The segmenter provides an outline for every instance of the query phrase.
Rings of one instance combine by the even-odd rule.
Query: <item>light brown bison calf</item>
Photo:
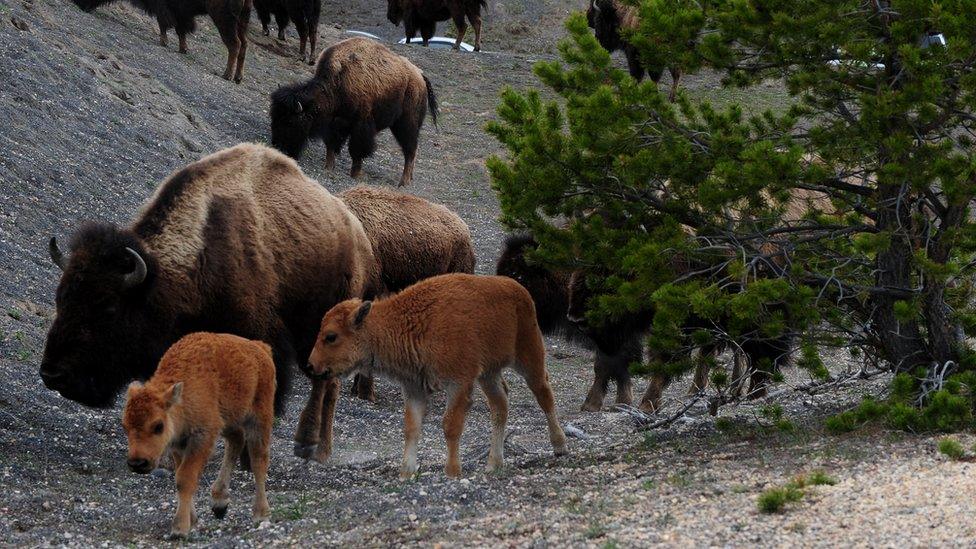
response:
[[[531,296],[520,284],[506,277],[447,274],[424,280],[391,297],[374,302],[351,299],[336,305],[323,318],[317,341],[309,359],[309,367],[316,376],[344,376],[356,370],[374,371],[388,376],[402,383],[405,403],[405,445],[400,477],[408,478],[417,472],[417,447],[428,394],[435,388],[445,387],[450,395],[443,423],[448,450],[445,473],[453,478],[461,475],[458,454],[459,440],[475,383],[479,384],[487,398],[493,425],[487,468],[492,472],[502,467],[504,435],[508,411],[507,397],[500,372],[510,366],[523,376],[547,418],[550,439],[556,455],[566,454],[566,438],[556,418],[553,398],[545,365],[545,351]]]
[[[196,521],[192,501],[202,471],[212,451],[218,434],[224,436],[226,444],[224,457],[218,477],[212,486],[212,511],[217,518],[223,518],[227,510],[229,480],[237,457],[246,444],[256,484],[252,518],[259,520],[268,516],[269,508],[265,492],[275,388],[275,370],[270,347],[266,344],[227,334],[195,333],[181,338],[164,355],[155,374],[147,383],[133,382],[129,387],[122,423],[128,438],[128,466],[137,473],[146,473],[152,470],[165,450],[172,449],[178,495],[178,505],[172,526],[173,536],[185,536]]]

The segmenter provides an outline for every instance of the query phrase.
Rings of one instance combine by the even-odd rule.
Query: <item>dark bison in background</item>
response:
[[[300,58],[310,64],[314,64],[318,27],[321,10],[321,0],[254,0],[254,7],[262,26],[264,36],[270,35],[269,26],[272,14],[274,15],[278,30],[278,40],[285,40],[285,30],[289,22],[294,22],[300,41]],[[308,54],[306,59],[306,41],[309,45]]]
[[[475,30],[475,51],[481,51],[481,8],[486,6],[485,0],[388,0],[387,18],[394,25],[404,24],[406,39],[411,40],[415,37],[418,30],[421,34],[423,45],[427,46],[430,39],[435,35],[437,22],[452,19],[457,29],[458,35],[453,49],[458,50],[466,32],[465,16]]]
[[[276,148],[296,159],[300,157],[310,139],[323,139],[327,150],[326,167],[333,170],[336,156],[348,139],[352,166],[350,175],[355,178],[361,175],[362,161],[374,153],[376,146],[375,135],[388,127],[404,153],[404,166],[399,185],[404,186],[411,182],[415,163],[420,131],[429,108],[436,125],[437,105],[433,87],[418,67],[374,40],[357,37],[342,41],[325,50],[317,61],[314,77],[307,81],[281,87],[271,95],[271,141]]]
[[[632,77],[639,81],[643,79],[646,72],[653,82],[658,83],[663,75],[664,67],[645,67],[639,58],[638,51],[621,36],[621,30],[635,30],[639,24],[637,8],[623,3],[618,0],[590,0],[587,17],[589,27],[594,29],[596,38],[603,48],[611,52],[618,50],[623,50],[627,60],[629,71]],[[669,68],[672,82],[669,98],[673,103],[681,77],[681,72],[676,68]]]
[[[585,412],[601,410],[610,379],[617,383],[617,403],[630,405],[632,400],[629,364],[643,360],[642,340],[649,333],[654,311],[640,311],[600,326],[592,326],[584,319],[592,292],[586,287],[585,278],[580,272],[559,272],[527,261],[525,254],[538,246],[531,235],[520,234],[508,237],[496,268],[496,274],[512,277],[525,286],[536,303],[538,321],[544,333],[559,335],[595,350],[594,381],[582,408]],[[748,361],[746,365],[737,360],[732,377],[737,386],[746,376],[744,366],[750,367],[748,397],[753,398],[764,396],[772,373],[787,362],[791,353],[792,340],[788,337],[751,339],[742,343],[741,351]],[[662,374],[653,374],[639,405],[640,409],[649,412],[658,411],[663,390],[673,381],[672,377]],[[690,393],[705,388],[708,381],[708,368],[701,366],[696,370]],[[724,346],[715,344],[697,350],[703,355],[714,355],[723,350]],[[708,327],[704,322],[691,318],[686,328]],[[668,362],[682,357],[678,355],[656,355],[661,361]]]
[[[210,15],[228,51],[227,65],[222,78],[240,83],[242,79],[247,46],[246,33],[252,6],[252,0],[128,0],[136,7],[156,17],[160,32],[160,45],[167,46],[167,30],[174,27],[178,36],[180,53],[187,53],[186,35],[196,31],[195,17],[201,15]],[[100,6],[110,3],[116,0],[71,0],[85,12],[91,12]]]

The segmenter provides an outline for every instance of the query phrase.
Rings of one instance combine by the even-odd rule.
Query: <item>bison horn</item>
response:
[[[51,237],[49,241],[49,253],[53,263],[63,271],[65,270],[68,264],[68,258],[62,253],[57,244],[55,237]]]
[[[132,258],[135,264],[135,266],[133,270],[125,275],[123,282],[125,287],[133,287],[139,285],[145,280],[147,273],[147,267],[145,262],[138,252],[126,246],[125,250]]]
[[[302,104],[300,100],[296,98],[294,101],[294,109],[296,113],[299,113],[303,112],[303,108]]]
[[[590,5],[594,12],[599,13],[600,11],[600,7],[597,1],[595,0],[590,0]]]

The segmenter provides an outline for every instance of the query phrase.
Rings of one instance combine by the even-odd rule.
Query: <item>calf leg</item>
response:
[[[411,478],[418,472],[417,450],[422,428],[422,423],[426,409],[426,396],[422,390],[404,386],[403,391],[405,404],[404,423],[404,436],[405,440],[403,458],[400,471],[400,476],[404,481]]]
[[[471,394],[473,386],[469,381],[454,388],[449,397],[449,401],[443,421],[443,427],[448,450],[447,461],[445,465],[445,473],[448,477],[457,478],[461,476],[461,468],[459,458],[459,442],[464,426],[466,413],[471,403]]]
[[[567,454],[566,437],[557,419],[552,391],[548,380],[548,376],[545,366],[545,350],[541,335],[536,324],[532,322],[519,330],[516,365],[546,416],[550,440],[556,456]]]
[[[508,405],[506,391],[502,383],[500,375],[496,374],[492,376],[481,378],[479,383],[487,398],[492,420],[492,430],[487,465],[487,472],[497,472],[502,468],[504,457],[504,446],[505,432],[508,414]]]
[[[178,493],[178,505],[172,525],[171,534],[175,537],[186,537],[191,527],[191,516],[193,512],[193,498],[199,483],[199,478],[213,447],[215,436],[211,433],[194,442],[194,446],[183,455],[177,468],[175,476]]]
[[[247,442],[247,447],[249,452],[255,479],[255,495],[252,510],[252,519],[257,522],[269,517],[269,506],[266,494],[266,483],[269,460],[269,446],[273,422],[273,414],[272,407],[269,402],[266,408],[255,421],[254,425],[249,426],[244,432]]]
[[[228,491],[230,478],[236,461],[244,448],[244,434],[238,430],[233,430],[224,433],[225,443],[225,449],[221,467],[217,477],[211,488],[212,504],[211,508],[215,518],[222,519],[226,514],[229,500]]]

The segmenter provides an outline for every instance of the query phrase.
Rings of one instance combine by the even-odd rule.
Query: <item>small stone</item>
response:
[[[412,522],[416,521],[418,517],[417,516],[417,515],[412,513],[408,515],[408,519]]]

